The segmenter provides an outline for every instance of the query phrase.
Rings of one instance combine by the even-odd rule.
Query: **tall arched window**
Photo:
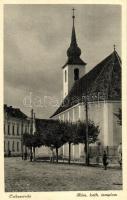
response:
[[[79,69],[77,68],[75,69],[74,70],[74,79],[75,81],[79,79]]]
[[[67,71],[65,69],[65,83],[67,80]]]

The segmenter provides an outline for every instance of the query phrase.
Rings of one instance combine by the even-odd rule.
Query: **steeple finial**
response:
[[[75,16],[74,13],[75,9],[74,8],[72,9],[73,13],[72,17],[73,19],[73,27],[74,25]]]

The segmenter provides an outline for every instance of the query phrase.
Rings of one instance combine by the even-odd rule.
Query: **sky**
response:
[[[4,10],[4,103],[9,106],[13,106],[21,109],[26,114],[30,117],[30,110],[33,108],[37,118],[49,118],[59,106],[62,100],[62,66],[66,63],[67,59],[66,53],[70,44],[72,27],[72,8],[75,7],[75,17],[76,15],[75,24],[76,34],[78,45],[82,51],[81,58],[87,63],[86,68],[86,73],[94,67],[106,57],[113,52],[113,46],[115,43],[117,52],[121,57],[121,7],[118,5],[53,5],[23,5],[19,5],[5,5]]]

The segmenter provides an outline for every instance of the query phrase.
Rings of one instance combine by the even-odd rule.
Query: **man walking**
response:
[[[105,170],[107,170],[107,164],[108,166],[107,157],[106,151],[104,151],[103,156],[103,165]]]

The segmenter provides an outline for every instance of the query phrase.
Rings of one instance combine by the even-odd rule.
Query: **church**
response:
[[[65,121],[77,122],[80,120],[85,122],[86,116],[85,102],[87,101],[88,113],[88,120],[92,121],[99,126],[100,132],[98,137],[98,141],[96,145],[98,144],[104,147],[117,147],[122,140],[122,129],[118,122],[118,119],[115,114],[118,113],[121,108],[121,60],[114,46],[113,52],[105,58],[91,70],[87,73],[85,73],[86,63],[81,58],[81,50],[78,45],[76,37],[75,24],[75,18],[74,11],[72,16],[73,22],[72,29],[71,42],[69,47],[67,51],[67,62],[62,66],[63,80],[63,101],[59,108],[55,112],[50,118],[53,119],[57,119]],[[79,158],[84,152],[82,144],[77,145],[72,145],[73,153],[72,151],[73,157]],[[65,144],[62,148],[63,153],[62,153],[65,158],[68,154],[68,144]]]

